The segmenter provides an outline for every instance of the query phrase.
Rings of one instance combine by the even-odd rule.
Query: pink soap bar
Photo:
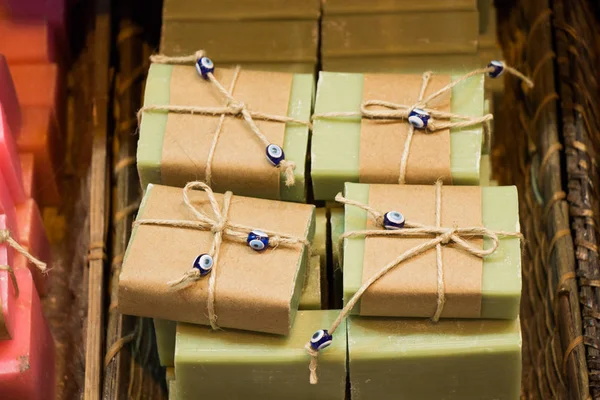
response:
[[[23,187],[20,160],[18,157],[16,142],[8,124],[7,118],[4,112],[2,105],[0,103],[0,172],[3,176],[6,184],[15,204],[20,204],[26,200],[24,188]]]
[[[21,114],[21,110],[16,91],[6,58],[0,53],[0,102],[6,116],[6,121],[12,133],[16,136],[20,133],[22,120]]]
[[[15,337],[11,340],[0,341],[0,392],[2,400],[53,400],[55,395],[55,366],[55,349],[53,339],[47,323],[43,315],[39,298],[34,287],[30,272],[26,269],[16,271],[20,294],[16,300]]]
[[[14,337],[15,313],[15,309],[16,295],[11,277],[8,271],[4,270],[0,270],[0,306],[2,315],[0,319],[0,341],[13,338]],[[4,243],[0,245],[0,265],[6,265],[13,266],[14,262],[13,256],[14,250]],[[6,215],[0,215],[0,229],[6,229]]]
[[[25,193],[26,198],[32,198],[38,202],[39,202],[37,187],[35,177],[35,161],[33,153],[20,153],[19,156],[20,161],[23,186]]]
[[[57,54],[54,37],[52,30],[48,22],[44,21],[20,21],[4,19],[0,21],[0,38],[10,38],[10,40],[0,40],[0,53],[4,54],[10,64],[57,62]]]
[[[40,211],[34,199],[29,199],[17,207],[17,216],[20,232],[18,241],[29,253],[41,261],[47,263],[50,269],[51,253],[51,249]],[[31,271],[35,285],[40,296],[46,295],[48,287],[47,282],[48,275],[39,270],[39,268],[31,263],[21,254],[15,252],[15,269],[27,268]]]
[[[14,237],[19,237],[19,228],[17,223],[16,210],[15,204],[3,177],[3,175],[0,171],[0,214],[4,214],[6,217],[6,228],[4,229],[9,229],[12,233]]]
[[[53,28],[58,39],[64,41],[66,37],[66,4],[65,0],[2,0],[7,16],[16,19],[39,20],[47,20]]]

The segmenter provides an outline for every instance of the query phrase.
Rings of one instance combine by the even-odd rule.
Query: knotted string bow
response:
[[[257,125],[254,120],[259,120],[275,122],[300,124],[312,128],[311,122],[301,120],[286,116],[274,115],[250,110],[244,103],[237,100],[233,97],[233,92],[240,73],[241,68],[237,65],[228,91],[216,78],[212,72],[207,72],[206,77],[209,81],[222,95],[225,101],[225,105],[221,107],[210,107],[167,105],[151,105],[142,107],[138,112],[137,117],[139,126],[143,112],[170,112],[175,113],[220,116],[219,122],[213,136],[206,165],[205,180],[210,186],[212,178],[212,162],[224,121],[225,116],[241,117],[250,129],[266,148],[271,144],[267,138]],[[199,50],[194,55],[179,57],[170,57],[163,55],[154,55],[150,57],[151,62],[161,64],[192,65],[205,56],[204,50]],[[286,186],[293,186],[295,182],[294,171],[296,167],[295,163],[284,159],[276,166],[283,169],[286,179]]]
[[[406,221],[403,228],[395,230],[387,230],[377,229],[346,232],[340,238],[340,243],[347,238],[383,236],[405,238],[433,238],[406,251],[382,268],[362,285],[347,303],[329,329],[328,332],[331,336],[348,315],[365,292],[376,282],[389,272],[397,268],[401,268],[404,262],[431,249],[436,248],[437,280],[437,309],[431,321],[437,322],[443,310],[445,300],[444,275],[442,257],[442,245],[454,244],[454,247],[480,258],[493,254],[498,248],[500,237],[510,237],[523,239],[522,233],[497,230],[493,230],[483,227],[441,227],[442,181],[437,181],[435,185],[436,192],[435,211],[436,226],[429,226],[416,222]],[[346,205],[356,206],[364,210],[374,219],[378,226],[383,227],[384,214],[367,205],[354,200],[346,199],[341,193],[336,196],[336,201]],[[309,341],[304,347],[311,357],[310,366],[310,383],[315,385],[318,381],[317,372],[318,350],[313,349]],[[489,248],[483,249],[469,242],[474,237],[488,238],[491,243]]]
[[[11,247],[26,258],[30,262],[36,266],[41,272],[47,272],[47,264],[43,262],[36,258],[32,255],[14,239],[12,237],[9,230],[1,229],[0,232],[0,244],[4,243]],[[11,266],[7,265],[0,265],[0,270],[6,270],[9,274],[11,278],[12,283],[14,287],[17,298],[19,294],[19,289],[15,274]]]
[[[480,117],[468,116],[436,110],[428,104],[451,90],[457,85],[475,76],[495,72],[497,67],[490,66],[474,70],[455,80],[428,96],[424,98],[425,93],[433,72],[425,72],[422,77],[422,82],[417,102],[409,105],[380,100],[367,100],[362,103],[359,112],[333,112],[314,114],[312,120],[346,117],[360,117],[375,120],[407,120],[412,112],[418,109],[427,113],[430,118],[423,128],[423,133],[431,133],[445,129],[470,127],[483,124],[486,132],[490,131],[489,122],[494,118],[491,113]],[[407,137],[405,141],[400,164],[399,184],[405,184],[408,160],[415,127],[409,122]],[[502,62],[500,64],[504,70],[524,81],[529,87],[533,87],[533,82],[518,71]]]
[[[229,210],[233,193],[228,191],[224,194],[222,207],[218,202],[211,188],[204,182],[194,181],[187,184],[183,189],[183,200],[186,207],[195,219],[191,221],[181,220],[155,219],[140,219],[134,222],[134,226],[145,225],[150,225],[209,231],[214,234],[209,254],[213,258],[213,263],[209,278],[207,307],[210,325],[214,329],[219,329],[216,322],[215,305],[216,272],[221,245],[224,239],[246,244],[248,234],[256,228],[251,227],[231,222],[228,218]],[[281,246],[293,246],[302,243],[310,252],[310,243],[307,239],[263,229],[259,229],[269,236],[268,246],[274,248]],[[192,268],[183,274],[180,278],[167,282],[169,286],[175,289],[183,289],[201,278],[200,271],[196,268]],[[190,191],[195,189],[203,190],[206,194],[212,211],[212,215],[204,212],[192,202],[189,195]]]

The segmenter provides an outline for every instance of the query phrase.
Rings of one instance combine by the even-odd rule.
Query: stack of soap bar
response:
[[[10,272],[6,270],[0,270],[0,343],[4,340],[14,338],[16,313],[15,306],[17,299],[15,288]],[[14,250],[5,243],[0,244],[0,265],[14,266]],[[6,215],[0,214],[0,229],[7,229],[7,224]]]
[[[314,120],[311,153],[312,166],[311,170],[315,200],[333,200],[336,194],[342,191],[344,182],[391,183],[398,180],[402,148],[404,143],[401,137],[394,138],[394,145],[390,145],[395,126],[408,123],[404,121],[369,121],[370,125],[387,126],[385,133],[378,136],[367,136],[360,133],[366,123],[359,117],[337,117]],[[405,79],[415,79],[415,75],[369,74],[320,72],[315,107],[315,114],[335,112],[360,112],[361,103],[367,100],[384,100],[402,104],[407,103],[403,83]],[[478,184],[483,130],[481,124],[467,128],[451,128],[450,133],[450,171],[453,184],[459,185]],[[452,88],[450,96],[450,109],[452,113],[471,116],[482,116],[484,103],[483,75],[479,75],[464,81]],[[429,154],[432,141],[439,140],[435,133],[427,136],[417,131],[413,139],[408,161],[407,183],[416,183],[409,180],[410,168],[417,168],[424,174],[428,173],[429,163],[420,162],[417,157],[438,157],[447,155]],[[450,76],[451,81],[461,76]],[[367,165],[373,168],[365,170]],[[438,178],[432,178],[430,184]]]
[[[472,400],[487,399],[510,400],[518,399],[520,394],[522,341],[519,320],[442,320],[436,325],[427,320],[404,319],[381,319],[352,317],[348,322],[348,345],[350,384],[353,400],[372,399],[384,400],[401,398],[412,399],[451,399]],[[319,374],[323,371],[319,364]]]
[[[429,317],[434,314],[437,295],[435,289],[435,248],[420,256],[420,260],[427,256],[433,266],[432,275],[420,268],[419,279],[413,274],[415,265],[406,265],[392,270],[366,291],[353,310],[354,314],[406,317]],[[500,237],[497,251],[483,258],[480,296],[475,298],[480,302],[480,318],[491,319],[514,319],[518,316],[521,292],[521,256],[519,238]],[[466,227],[460,222],[471,217],[471,208],[480,207],[482,225],[488,229],[509,232],[519,232],[518,201],[516,187],[496,187],[466,188],[446,186],[442,188],[442,226],[449,226],[449,220],[461,227]],[[348,301],[374,272],[364,271],[377,271],[393,259],[414,246],[400,249],[392,243],[418,239],[394,238],[368,238],[360,237],[344,239],[344,302]],[[435,209],[435,192],[434,187],[389,185],[369,185],[347,183],[345,190],[345,197],[371,206],[378,210],[402,210],[407,219],[424,207]],[[357,207],[346,205],[345,210],[345,232],[375,229],[365,211]],[[423,302],[427,296],[433,296],[431,312],[424,316],[414,307],[410,309],[410,316],[406,311],[395,314],[394,305],[411,301]],[[463,292],[449,293],[442,317],[456,317],[456,311],[464,318],[476,318],[460,314],[462,310],[450,310],[450,297],[458,298],[463,296]],[[367,244],[380,241],[390,242],[387,247],[388,254],[376,256],[380,265],[372,265],[374,244]],[[457,258],[444,250],[460,251],[443,248],[442,258],[458,260],[464,264],[475,256],[465,254],[463,258]],[[447,260],[444,266],[447,286],[452,272],[462,265],[449,265]],[[433,288],[433,294],[422,293],[414,288],[426,287],[430,284]],[[397,284],[389,291],[390,282],[401,282],[406,285],[404,289],[399,289]],[[434,224],[434,212],[429,221],[413,221],[430,226]],[[369,295],[369,309],[365,310],[362,305],[366,300]],[[491,245],[487,238],[484,242],[484,249]],[[432,282],[424,282],[425,276],[430,277]],[[420,197],[411,197],[411,194],[421,193]],[[430,307],[421,306],[420,310],[429,310]],[[481,202],[470,207],[474,200]],[[468,207],[456,206],[457,202]]]
[[[239,195],[299,202],[306,202],[305,163],[310,129],[304,125],[289,123],[258,121],[257,124],[270,141],[282,147],[286,160],[295,162],[295,185],[286,186],[283,171],[272,166],[266,158],[264,145],[242,119],[226,116],[220,133],[212,163],[212,188],[219,192],[230,190]],[[137,156],[137,165],[143,189],[150,183],[182,187],[189,181],[204,180],[209,151],[221,117],[161,112],[143,112]],[[232,97],[246,104],[249,109],[275,115],[288,116],[304,121],[310,120],[314,83],[311,75],[262,72],[241,70]],[[221,107],[224,103],[223,97],[210,82],[199,77],[194,67],[153,64],[149,71],[144,100],[144,106],[176,105],[180,106]],[[224,86],[228,87],[234,71],[217,66],[215,76]]]
[[[0,43],[0,53],[4,55],[12,66],[19,64],[51,63],[57,61],[57,54],[53,32],[48,22],[44,21],[32,21],[20,22],[0,19],[0,37],[6,38],[10,37],[10,40],[2,40]]]
[[[27,269],[19,269],[16,273],[20,293],[16,299],[14,331],[18,333],[10,340],[0,341],[0,392],[3,400],[42,399],[54,399],[55,381],[54,368],[55,364],[54,343],[48,325],[44,318],[39,298],[34,287],[31,275]]]
[[[233,0],[220,1],[166,0],[163,7],[163,19],[161,43],[161,53],[173,56],[194,54],[198,49],[204,49],[213,60],[219,63],[240,64],[249,69],[309,73],[313,73],[317,62],[317,52],[319,33],[320,2],[316,0],[302,1],[283,1],[263,0],[248,2],[240,2]]]
[[[414,2],[409,0],[395,1],[379,0],[368,2],[353,0],[329,0],[323,3],[322,38],[322,56],[324,69],[332,71],[366,71],[397,71],[393,64],[404,64],[404,58],[427,57],[438,65],[445,63],[435,58],[439,56],[451,56],[458,60],[463,56],[476,56],[479,27],[479,18],[477,10],[477,0],[439,1]],[[430,69],[436,66],[428,64],[427,59],[421,59],[420,69]],[[452,62],[453,67],[462,65]]]
[[[346,384],[346,323],[342,323],[331,346],[319,356],[319,382],[316,386],[309,383],[309,358],[304,347],[315,331],[332,323],[338,315],[338,311],[300,311],[293,328],[289,335],[285,337],[230,330],[226,330],[214,332],[208,327],[178,324],[175,360],[175,368],[177,396],[181,399],[210,398],[237,399],[245,398],[286,399],[344,399]]]

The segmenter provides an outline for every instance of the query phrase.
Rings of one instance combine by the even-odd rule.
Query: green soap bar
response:
[[[163,0],[163,20],[176,20],[180,21],[189,20],[199,21],[214,20],[218,21],[229,20],[249,20],[292,19],[298,20],[303,19],[317,20],[320,15],[320,0],[254,0],[250,1],[228,0]]]
[[[342,191],[344,182],[359,182],[359,161],[361,126],[359,117],[332,119],[320,119],[314,121],[311,154],[313,187],[315,200],[333,200],[336,194]],[[314,113],[341,112],[359,112],[363,97],[364,74],[320,72]],[[477,185],[479,181],[479,170],[483,131],[482,125],[468,128],[452,128],[450,137],[451,157],[451,172],[454,185]],[[451,99],[452,112],[463,115],[483,116],[484,90],[483,86],[484,75],[466,80],[452,88]],[[452,79],[456,79],[463,75],[452,75]],[[400,158],[401,152],[400,148],[398,152]]]
[[[318,255],[311,257],[310,263],[307,269],[304,285],[300,298],[299,306],[299,310],[320,310],[322,306],[321,277],[321,271],[320,258]]]
[[[499,186],[496,180],[492,179],[492,170],[491,159],[489,155],[483,155],[481,163],[481,186]]]
[[[168,399],[171,400],[176,400],[178,399],[176,387],[176,381],[174,380],[167,382],[168,388]]]
[[[320,269],[319,273],[320,279],[321,301],[319,305],[323,308],[327,308],[328,292],[327,268],[328,262],[327,242],[328,226],[328,222],[327,209],[322,207],[316,209],[315,216],[315,235],[312,244],[312,255],[318,255],[320,259]]]
[[[497,250],[492,254],[483,258],[481,319],[513,319],[518,316],[521,296],[521,255],[520,242],[518,238],[500,238]],[[518,209],[518,198],[516,186],[506,186],[504,187],[482,187],[482,223],[488,229],[515,232],[520,232]],[[346,239],[344,245],[344,300],[345,304],[355,294],[362,285],[364,252],[364,239]],[[365,211],[355,206],[345,206],[345,232],[361,230],[366,228],[367,216]],[[369,185],[347,183],[345,190],[345,197],[368,205],[369,197]],[[360,310],[360,299],[352,312],[357,315]],[[491,243],[487,238],[484,242],[484,248],[489,248]]]
[[[488,61],[482,63],[481,58],[478,54],[446,54],[424,55],[411,54],[409,55],[385,55],[370,57],[356,57],[350,56],[346,57],[330,56],[324,55],[322,59],[323,70],[334,72],[352,72],[371,73],[376,72],[420,74],[427,70],[437,72],[454,74],[465,73],[477,68],[487,65]]]
[[[363,0],[328,0],[323,2],[323,15],[360,14],[358,15],[402,12],[402,13],[422,11],[438,12],[443,11],[477,11],[477,5],[476,0],[429,0],[425,1],[403,0],[373,0],[366,2]]]
[[[173,186],[173,182],[163,180],[161,174],[161,163],[168,113],[160,113],[144,112],[140,127],[140,137],[138,142],[137,159],[138,172],[143,190],[151,183]],[[287,160],[295,162],[296,166],[294,173],[296,182],[294,186],[285,186],[285,178],[282,173],[280,185],[280,199],[285,201],[306,202],[306,184],[305,180],[309,133],[309,129],[305,126],[290,123],[285,126],[283,149]],[[296,119],[308,121],[311,115],[314,90],[314,83],[313,76],[309,74],[294,74],[293,79],[288,110],[288,116]],[[146,84],[144,105],[169,105],[171,73],[174,66],[158,64],[151,64]],[[261,198],[262,191],[246,186],[238,188],[234,187],[228,188],[238,195]],[[190,176],[187,181],[197,180],[198,176]]]
[[[321,52],[324,57],[373,56],[415,54],[447,54],[463,53],[474,54],[477,50],[479,28],[478,11],[452,11],[450,12],[420,12],[347,15],[332,15],[324,14],[321,27]]]
[[[171,56],[182,56],[194,54],[199,48],[205,50],[207,55],[216,62],[218,67],[218,63],[245,62],[255,63],[268,62],[317,62],[319,24],[317,19],[311,20],[261,20],[231,21],[205,21],[201,22],[192,20],[181,21],[177,20],[163,20],[161,41],[160,48],[162,53]]]
[[[519,400],[521,377],[521,354],[522,342],[519,320],[443,320],[436,324],[426,320],[404,319],[384,319],[352,317],[348,323],[348,342],[350,381],[353,400],[370,399],[385,400],[390,399],[440,400],[478,400],[482,399]]]
[[[177,395],[182,399],[212,398],[221,399],[302,399],[344,399],[346,383],[346,322],[341,324],[330,347],[320,355],[318,362],[318,372],[319,382],[316,386],[309,383],[309,358],[304,347],[315,331],[327,327],[335,320],[340,311],[331,310],[327,311],[300,311],[290,335],[286,337],[231,330],[213,331],[209,328],[187,324],[178,323],[175,363]]]
[[[491,151],[491,145],[492,137],[494,129],[494,120],[492,120],[487,127],[488,127],[488,131],[484,130],[483,134],[482,147],[482,155],[481,164],[483,164],[483,155],[489,155]],[[491,97],[489,92],[485,92],[484,109],[484,114],[490,114],[491,112],[492,97]]]
[[[343,257],[340,253],[339,237],[344,233],[344,208],[332,208],[330,211],[330,233],[332,249],[332,256],[333,260],[332,265],[333,270],[332,275],[333,279],[332,286],[334,303],[331,308],[342,308],[343,304],[342,300],[343,294],[343,266],[342,261]]]
[[[176,328],[177,322],[155,318],[153,319],[160,365],[166,367],[173,367],[174,365],[175,344]]]

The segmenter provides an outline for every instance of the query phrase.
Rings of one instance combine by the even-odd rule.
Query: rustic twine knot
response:
[[[437,304],[435,313],[431,318],[432,322],[437,322],[441,315],[446,301],[445,294],[444,272],[442,258],[442,245],[454,244],[456,248],[460,249],[474,256],[482,258],[494,253],[498,249],[500,237],[510,237],[523,239],[523,235],[519,232],[510,232],[490,229],[478,226],[441,228],[442,181],[437,181],[435,185],[435,226],[430,226],[406,220],[404,228],[392,230],[383,229],[383,213],[365,204],[343,197],[341,193],[336,196],[335,200],[343,204],[355,206],[364,210],[373,217],[380,229],[345,232],[340,238],[340,246],[346,238],[365,237],[374,237],[429,238],[429,240],[406,251],[382,268],[362,285],[347,303],[331,326],[327,331],[331,336],[345,319],[368,288],[389,272],[401,266],[406,261],[431,249],[436,248],[437,284]],[[304,347],[310,356],[310,384],[318,383],[317,368],[319,351],[312,348],[309,341]],[[474,245],[468,240],[476,237],[487,238],[491,242],[489,248],[485,249]]]
[[[225,107],[205,107],[170,105],[150,105],[142,107],[137,114],[139,126],[144,112],[166,112],[215,116],[219,114],[220,118],[211,143],[205,170],[205,180],[209,186],[212,182],[212,164],[217,145],[222,129],[225,116],[241,117],[253,133],[262,143],[266,148],[272,144],[256,124],[255,120],[286,123],[300,124],[312,129],[311,121],[305,121],[286,116],[275,115],[249,110],[247,106],[233,97],[233,93],[242,67],[236,66],[229,89],[225,88],[217,79],[212,72],[206,72],[206,78],[225,99]],[[161,55],[154,55],[150,57],[151,62],[160,64],[183,65],[194,64],[207,54],[202,50],[198,50],[192,56],[172,57]],[[294,162],[283,159],[274,165],[283,171],[286,186],[292,186],[296,183],[294,173],[296,166]]]
[[[31,254],[22,246],[18,242],[12,238],[10,231],[6,229],[0,229],[0,244],[4,243],[11,247],[26,258],[30,262],[36,266],[41,272],[46,273],[47,271],[47,264],[38,259]],[[7,265],[0,265],[0,270],[4,270],[8,272],[15,290],[15,294],[18,298],[19,293],[19,289],[18,285],[14,271],[11,266]]]
[[[218,263],[222,241],[226,239],[232,241],[246,244],[249,233],[257,228],[234,223],[230,221],[228,216],[233,194],[229,191],[223,195],[223,206],[219,205],[215,195],[211,188],[204,182],[195,181],[187,183],[182,192],[183,201],[188,211],[193,215],[194,221],[158,219],[139,219],[134,222],[134,226],[149,225],[208,231],[214,235],[210,250],[206,253],[212,257],[213,263],[208,282],[208,291],[207,308],[210,325],[214,330],[219,329],[215,309],[215,292]],[[307,239],[263,229],[258,229],[269,236],[268,246],[274,249],[280,245],[291,246],[302,244],[310,251],[310,243]],[[178,278],[167,283],[173,290],[182,290],[203,277],[197,268],[192,267]],[[206,213],[189,198],[191,190],[201,190],[205,192],[213,215]],[[263,253],[257,253],[252,250],[252,256],[258,256]]]

